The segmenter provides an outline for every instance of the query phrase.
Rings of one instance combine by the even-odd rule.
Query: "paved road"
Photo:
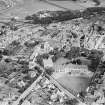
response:
[[[84,100],[84,98],[82,97],[78,97],[78,92],[71,90],[73,89],[68,89],[66,88],[56,80],[52,77],[48,75],[48,77],[49,77],[51,82],[57,86],[58,86],[59,89],[65,92],[65,94],[69,96],[71,98],[76,98],[79,102],[83,102]]]
[[[35,80],[27,90],[26,89],[22,95],[21,93],[21,96],[11,105],[19,105],[19,103],[21,100],[22,99],[23,99],[31,92],[34,87],[35,89],[36,84],[42,77],[42,75],[41,75],[36,79],[38,80]]]

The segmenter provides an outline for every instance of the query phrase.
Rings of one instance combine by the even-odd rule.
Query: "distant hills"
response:
[[[25,19],[29,21],[30,23],[35,24],[50,24],[50,23],[63,21],[70,20],[78,18],[90,19],[99,16],[97,17],[104,15],[105,15],[105,7],[90,7],[92,8],[88,8],[83,11],[75,10],[68,11],[70,10],[66,11],[41,11],[29,16],[25,16],[27,17]]]

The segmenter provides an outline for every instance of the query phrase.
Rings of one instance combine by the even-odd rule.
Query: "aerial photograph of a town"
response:
[[[0,0],[0,105],[105,105],[105,0]]]

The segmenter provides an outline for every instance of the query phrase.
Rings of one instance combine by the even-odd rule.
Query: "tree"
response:
[[[67,52],[65,57],[69,59],[75,58],[80,56],[80,48],[78,47],[73,47],[70,49],[71,50]]]
[[[96,71],[96,69],[98,66],[101,60],[102,55],[103,57],[103,52],[102,52],[95,50],[91,50],[89,55],[88,58],[90,61],[91,59],[91,65],[89,65],[89,69],[94,72]]]
[[[65,105],[75,105],[79,102],[75,99],[73,99],[65,101]]]
[[[31,16],[27,16],[26,15],[25,20],[33,20],[33,17]]]
[[[95,1],[96,5],[100,5],[100,1],[98,0],[93,0],[94,3]]]
[[[55,71],[54,70],[53,68],[46,68],[45,70],[45,74],[46,73],[49,75],[53,75],[51,74]]]

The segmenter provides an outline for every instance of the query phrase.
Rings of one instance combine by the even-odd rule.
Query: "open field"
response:
[[[59,74],[56,73],[54,77],[58,82],[66,88],[69,89],[73,89],[73,90],[78,92],[85,91],[88,85],[89,78],[83,77],[75,77],[68,75],[70,74],[62,73],[57,73]]]

